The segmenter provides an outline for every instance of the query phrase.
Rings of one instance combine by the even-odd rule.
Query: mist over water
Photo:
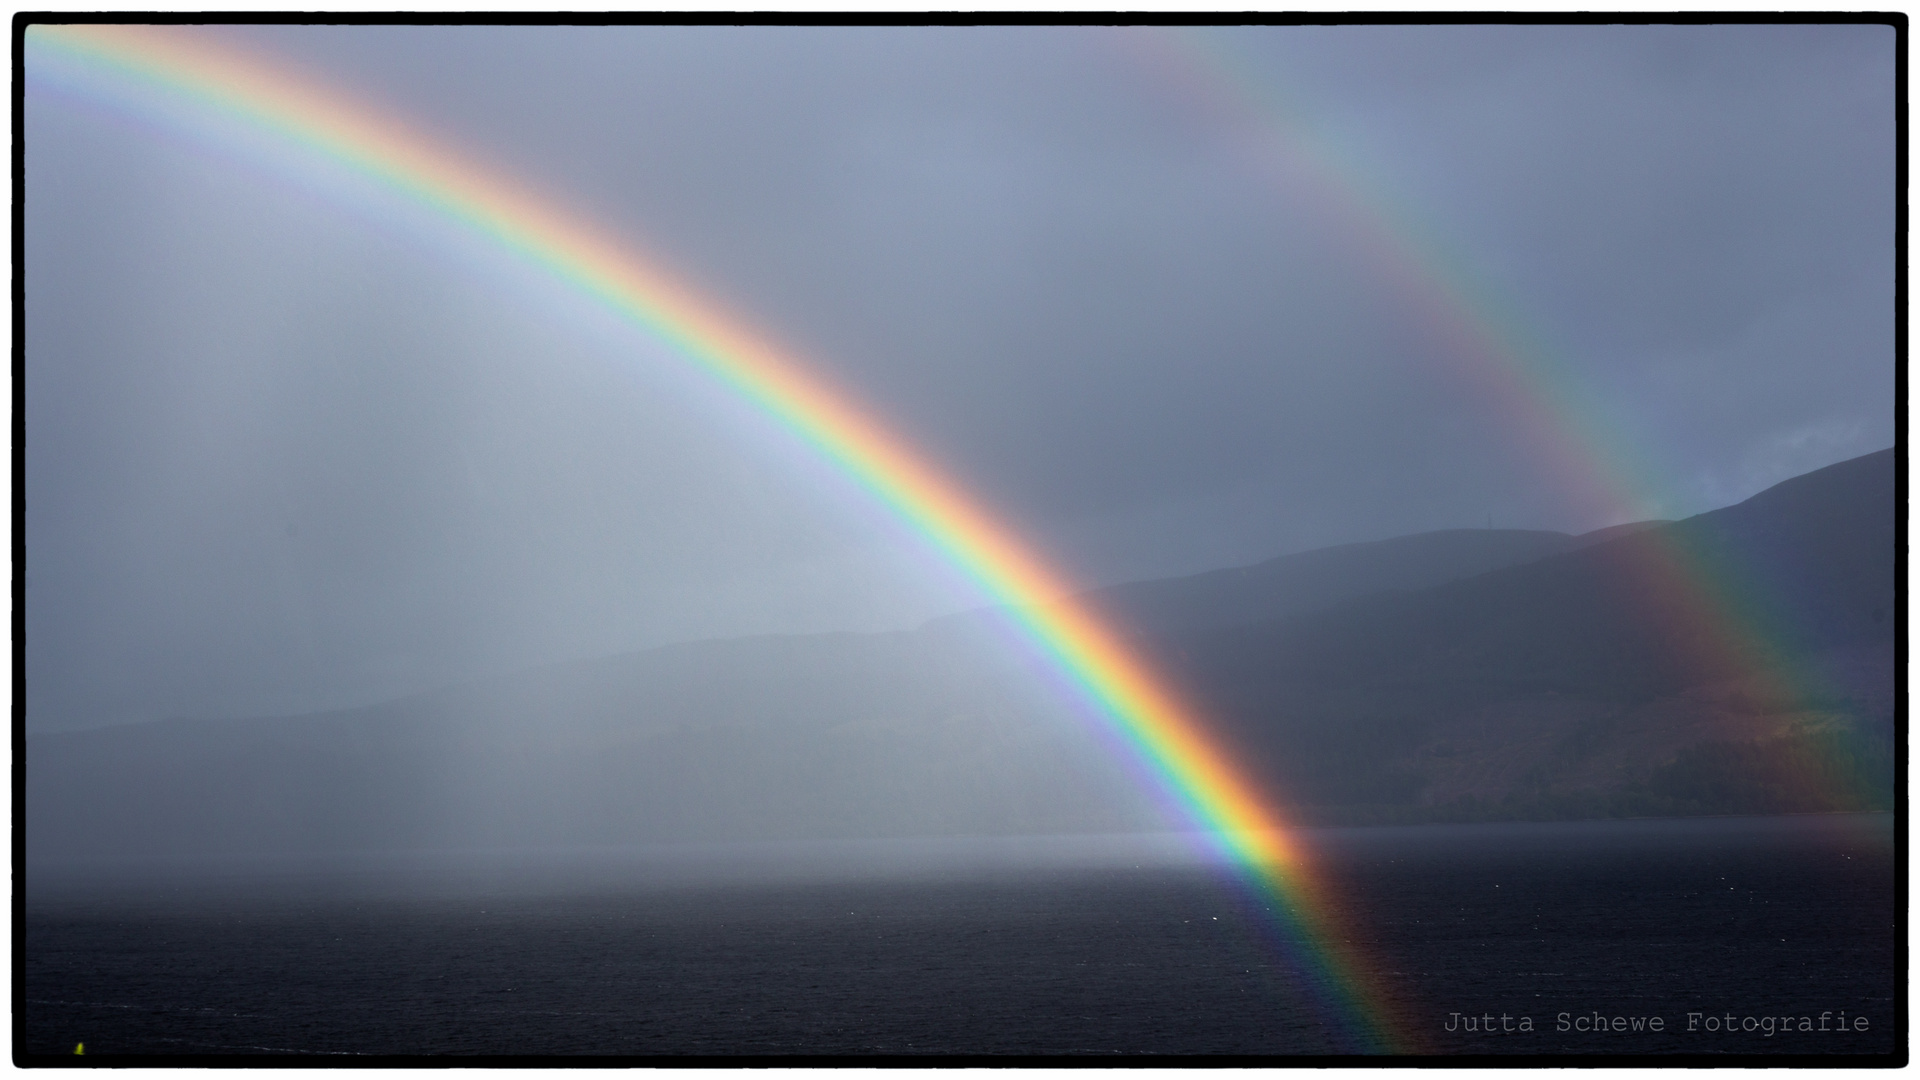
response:
[[[76,879],[30,894],[19,1036],[30,1053],[55,1053],[84,1038],[91,1054],[658,1055],[1307,1055],[1350,1050],[1352,1032],[1300,987],[1285,930],[1235,880],[1179,837],[772,846],[751,850],[439,858],[410,878],[399,865],[233,866],[116,888]],[[1372,979],[1401,1000],[1408,1044],[1452,1054],[1883,1054],[1903,1043],[1898,951],[1882,947],[1901,919],[1888,815],[1302,830],[1323,877],[1363,936]],[[1865,1031],[1707,1031],[1704,1016],[1813,1016],[1867,1017]],[[1662,1016],[1661,1031],[1596,1033],[1572,1017]],[[1463,1029],[1466,1015],[1507,1016],[1506,1030]]]
[[[1134,833],[934,837],[500,848],[296,854],[243,854],[47,861],[32,865],[32,894],[38,899],[63,901],[101,896],[127,899],[163,895],[185,900],[238,898],[543,896],[697,888],[739,888],[765,884],[888,881],[956,882],[1080,870],[1193,869],[1219,865],[1216,845],[1205,833]]]

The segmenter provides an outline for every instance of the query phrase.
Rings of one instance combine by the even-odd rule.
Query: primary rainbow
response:
[[[1209,834],[1270,902],[1294,961],[1354,1050],[1368,1052],[1401,1050],[1405,1034],[1297,844],[1210,739],[1204,726],[1095,616],[1068,600],[1073,588],[892,435],[778,348],[662,271],[538,198],[431,144],[401,125],[294,79],[285,72],[175,30],[94,24],[36,24],[25,29],[27,75],[137,109],[156,95],[243,124],[344,167],[469,228],[618,313],[742,396],[862,486],[1016,619],[1022,630],[1134,751],[1176,803]]]

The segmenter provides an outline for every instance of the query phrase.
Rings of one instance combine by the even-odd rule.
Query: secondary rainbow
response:
[[[1021,630],[1137,755],[1169,795],[1248,876],[1282,924],[1282,940],[1334,1025],[1363,1052],[1401,1050],[1404,1032],[1300,849],[1256,792],[1209,739],[1205,727],[1095,616],[1069,601],[1072,587],[899,440],[788,354],[658,268],[535,196],[428,142],[404,126],[289,76],[285,71],[180,31],[99,24],[36,24],[25,30],[28,75],[137,110],[154,94],[246,125],[365,176],[462,224],[611,308],[758,406],[789,433],[846,472],[991,598],[1015,612]]]
[[[1327,219],[1337,222],[1355,252],[1419,314],[1464,378],[1500,407],[1556,485],[1599,521],[1619,522],[1645,517],[1653,471],[1594,410],[1569,367],[1526,322],[1408,210],[1312,126],[1269,77],[1236,57],[1222,42],[1200,28],[1131,28],[1117,39],[1179,96],[1195,103],[1248,153],[1248,164],[1282,184],[1287,198],[1308,198]],[[1744,577],[1689,548],[1677,534],[1656,534],[1658,542],[1627,547],[1649,625],[1706,677],[1742,677],[1766,698],[1799,704],[1824,695],[1816,675],[1789,661],[1782,640],[1787,629],[1764,582]]]

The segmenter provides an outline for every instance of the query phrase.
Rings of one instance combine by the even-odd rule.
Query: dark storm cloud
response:
[[[1557,383],[1603,431],[1594,460],[1632,475],[1649,510],[1673,516],[1712,508],[1796,473],[1892,443],[1893,39],[1885,27],[1298,28],[1203,33],[1279,102],[1265,131],[1187,91],[1113,32],[1093,29],[250,28],[220,30],[492,163],[648,251],[806,355],[1088,582],[1239,564],[1315,545],[1475,523],[1579,530],[1604,524],[1532,463],[1532,447],[1314,188],[1364,183],[1444,254],[1439,270],[1498,299],[1542,346]],[[28,502],[30,723],[53,725],[184,712],[269,711],[366,698],[509,664],[745,632],[899,626],[972,601],[847,491],[580,307],[498,270],[462,268],[408,231],[289,187],[285,179],[122,117],[28,90]],[[1252,145],[1275,132],[1332,149],[1332,168],[1291,186],[1260,169]]]

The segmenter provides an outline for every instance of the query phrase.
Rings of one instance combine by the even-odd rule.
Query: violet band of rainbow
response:
[[[995,602],[1008,608],[1029,642],[1057,668],[1267,901],[1299,970],[1352,1050],[1399,1051],[1404,1032],[1303,851],[1209,736],[1205,726],[1096,617],[1068,600],[1072,587],[899,440],[773,345],[636,254],[607,243],[587,224],[429,143],[396,122],[346,104],[265,64],[175,30],[100,24],[35,24],[26,30],[27,78],[34,79],[34,60],[63,65],[92,91],[125,96],[161,93],[247,125],[346,167],[476,232],[608,307],[729,387],[858,483]]]

